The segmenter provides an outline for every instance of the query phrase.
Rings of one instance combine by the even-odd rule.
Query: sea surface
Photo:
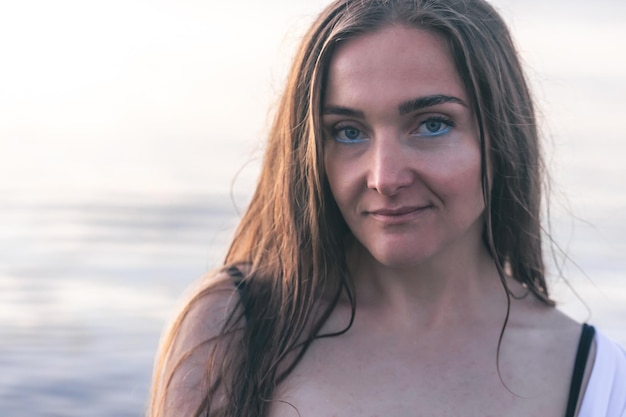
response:
[[[123,199],[116,197],[87,201],[13,201],[0,203],[0,408],[0,417],[64,416],[135,417],[142,415],[146,402],[153,358],[163,326],[181,300],[187,286],[218,263],[227,237],[231,232],[236,215],[229,196],[180,196],[157,199],[133,196]]]

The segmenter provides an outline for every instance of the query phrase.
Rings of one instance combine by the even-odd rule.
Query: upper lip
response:
[[[392,216],[398,216],[410,213],[418,210],[423,209],[428,207],[428,205],[423,205],[421,206],[405,206],[394,208],[384,208],[372,210],[368,211],[369,214],[377,215]]]

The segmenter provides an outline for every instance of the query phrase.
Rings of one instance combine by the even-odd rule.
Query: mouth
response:
[[[433,207],[430,205],[425,205],[423,206],[406,206],[394,208],[384,208],[368,211],[366,213],[376,219],[384,223],[397,224],[403,223],[421,215]]]

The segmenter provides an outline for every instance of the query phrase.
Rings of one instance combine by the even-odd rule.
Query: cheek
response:
[[[358,175],[356,166],[351,166],[344,158],[340,158],[337,154],[329,150],[324,157],[324,164],[325,174],[333,196],[340,208],[350,199],[351,194],[353,194]]]
[[[334,162],[331,157],[327,156],[328,152],[327,150],[324,154],[324,173],[329,186],[331,192],[333,196],[336,200],[336,184],[338,173],[337,175],[336,168]]]
[[[342,212],[350,200],[350,195],[351,193],[349,181],[347,181],[341,170],[337,170],[330,168],[327,172],[327,180],[329,185],[330,191],[336,203]]]
[[[446,164],[440,165],[440,170],[439,183],[441,186],[440,190],[451,197],[455,196],[467,202],[472,201],[480,201],[481,206],[483,203],[481,169],[481,164],[480,153],[478,149],[468,149],[467,151],[459,154],[454,157],[449,159]]]

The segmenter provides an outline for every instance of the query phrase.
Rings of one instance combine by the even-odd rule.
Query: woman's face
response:
[[[466,250],[474,252],[481,245],[483,204],[480,165],[480,151],[476,120],[451,56],[442,39],[429,32],[396,25],[349,40],[336,50],[330,65],[322,112],[324,132],[324,163],[331,191],[347,224],[358,241],[379,263],[393,267],[407,267],[436,259],[446,261]]]

